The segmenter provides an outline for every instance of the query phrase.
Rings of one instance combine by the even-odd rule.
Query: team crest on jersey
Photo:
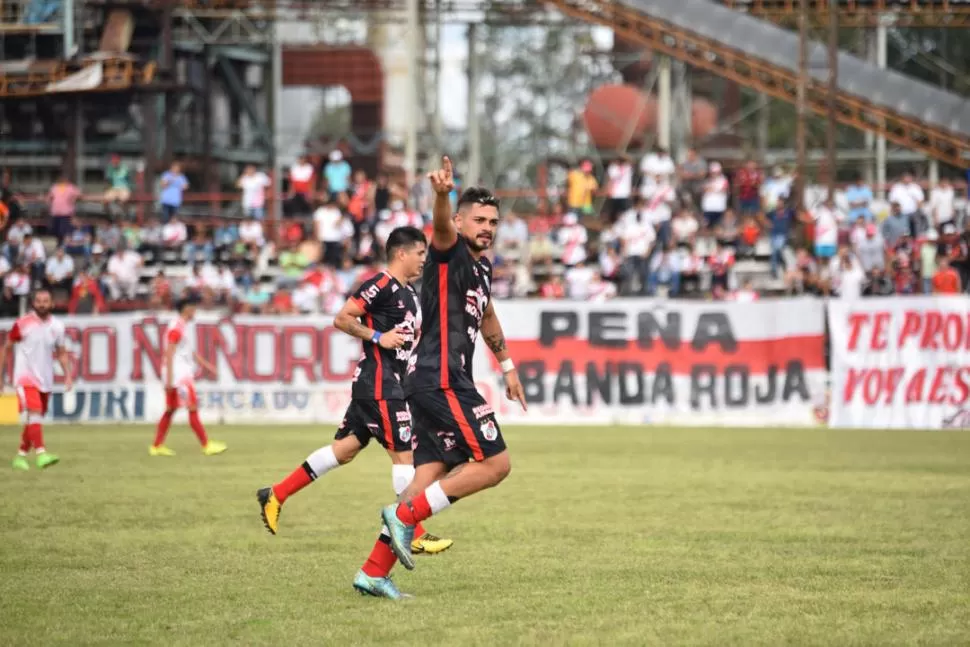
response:
[[[410,442],[412,435],[410,426],[401,426],[398,430],[398,434],[401,441],[405,443]]]
[[[488,420],[481,425],[480,429],[483,436],[487,441],[495,441],[498,435],[498,431],[494,420]]]

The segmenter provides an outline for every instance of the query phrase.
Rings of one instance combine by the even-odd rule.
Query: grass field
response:
[[[254,490],[281,477],[331,435],[311,428],[214,428],[211,435],[230,443],[229,453],[209,459],[200,455],[187,428],[173,428],[171,446],[180,452],[173,460],[147,456],[152,431],[145,427],[48,427],[48,446],[61,454],[62,464],[43,472],[0,471],[5,501],[0,515],[0,642],[4,645],[518,645],[954,645],[970,643],[970,433],[625,429],[508,429],[507,438],[513,453],[513,475],[499,488],[461,502],[428,524],[432,531],[457,540],[451,552],[419,559],[414,573],[397,568],[395,580],[417,599],[400,604],[356,595],[349,584],[377,536],[379,507],[391,500],[389,463],[378,446],[286,502],[279,537],[268,536],[259,519]],[[0,437],[12,457],[16,430],[5,428]]]

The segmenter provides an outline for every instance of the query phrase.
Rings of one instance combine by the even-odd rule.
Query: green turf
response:
[[[0,642],[4,645],[489,645],[897,645],[970,644],[970,433],[612,429],[509,429],[513,474],[500,488],[469,498],[429,523],[430,530],[457,540],[451,552],[420,558],[414,573],[398,569],[395,581],[418,598],[403,605],[359,596],[349,586],[379,530],[378,507],[391,501],[389,463],[377,446],[287,502],[277,538],[262,529],[254,490],[285,475],[330,435],[307,428],[215,428],[212,436],[230,442],[229,453],[203,458],[186,428],[174,428],[170,445],[180,453],[173,459],[149,458],[150,428],[48,427],[48,445],[62,456],[61,464],[44,472],[0,470],[4,503],[0,514]],[[15,449],[14,429],[0,431],[4,446]]]

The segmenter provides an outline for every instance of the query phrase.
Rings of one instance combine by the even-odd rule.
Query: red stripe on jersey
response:
[[[484,455],[478,442],[476,436],[463,412],[460,404],[454,391],[450,389],[445,389],[444,393],[450,409],[467,444],[472,453],[472,456],[475,461],[480,461],[484,460]]]
[[[381,348],[378,344],[374,344],[375,346],[374,352],[376,362],[375,379],[374,396],[375,400],[382,400],[382,386],[383,376],[382,367]],[[366,324],[372,329],[376,330],[374,327],[373,317],[370,315],[366,315]]]
[[[379,400],[379,406],[382,423],[384,428],[386,445],[387,451],[394,451],[394,440],[390,417],[387,402],[386,400]]]
[[[448,342],[449,338],[448,317],[448,267],[447,263],[442,263],[438,265],[439,273],[438,279],[439,299],[439,323],[440,333],[441,363],[440,388],[445,389],[449,389],[450,385],[449,376],[449,353]]]
[[[386,271],[380,275],[376,283],[377,289],[383,289],[389,282],[391,277]]]

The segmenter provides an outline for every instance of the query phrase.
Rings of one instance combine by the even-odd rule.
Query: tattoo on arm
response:
[[[492,353],[497,354],[506,350],[507,346],[504,335],[500,332],[485,336],[485,340]]]
[[[371,339],[370,329],[365,326],[355,319],[350,324],[349,328],[352,335],[362,339]]]

